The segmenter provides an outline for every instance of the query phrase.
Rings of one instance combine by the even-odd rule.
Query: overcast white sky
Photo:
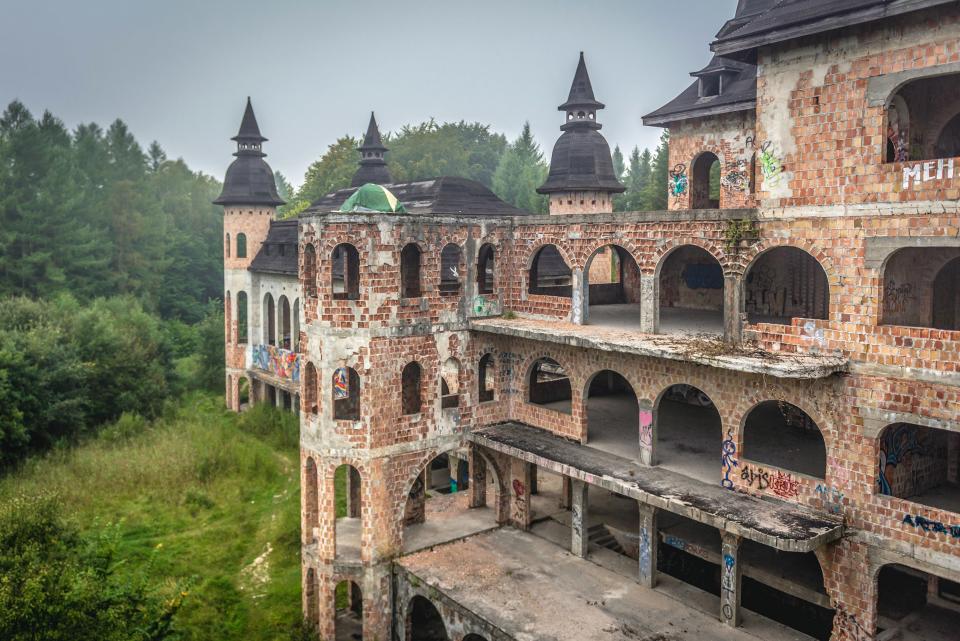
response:
[[[246,95],[251,95],[266,142],[267,161],[298,186],[305,170],[340,134],[361,134],[373,108],[384,131],[427,119],[481,121],[513,138],[527,119],[548,155],[563,119],[556,108],[566,97],[580,50],[584,50],[596,97],[608,106],[598,117],[611,147],[655,146],[661,130],[641,126],[641,116],[670,100],[693,80],[687,75],[709,61],[708,42],[735,9],[736,0],[471,0],[315,0],[307,3],[284,0],[0,0],[0,99],[3,107],[16,97],[37,115],[48,108],[70,127],[91,120],[105,127],[118,116],[126,121],[143,146],[157,138],[171,157],[183,157],[191,167],[221,178],[235,147],[228,139],[236,133]]]

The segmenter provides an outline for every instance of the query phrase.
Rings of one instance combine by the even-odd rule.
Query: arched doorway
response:
[[[721,461],[719,455],[723,440],[720,414],[709,396],[696,387],[686,384],[676,384],[663,391],[658,399],[653,416],[654,429],[651,438],[655,454],[655,463],[661,467],[712,484],[717,483],[721,475]]]
[[[356,582],[349,580],[339,581],[336,586],[334,594],[335,604],[335,641],[363,641],[363,597],[361,589]]]
[[[563,297],[568,298],[572,296],[572,272],[555,245],[549,244],[540,248],[535,255],[528,270],[528,294]]]
[[[722,267],[717,259],[703,248],[693,245],[684,245],[673,250],[663,259],[658,267],[658,333],[669,334],[698,334],[723,335],[724,275]]]
[[[334,475],[334,504],[336,533],[335,542],[336,549],[335,553],[337,558],[359,559],[361,552],[362,478],[357,468],[348,464],[337,466]]]
[[[450,641],[444,622],[439,612],[431,602],[422,596],[417,595],[413,597],[408,607],[408,626],[411,641]]]
[[[829,313],[829,286],[826,273],[818,261],[804,250],[793,247],[776,247],[763,253],[755,260],[746,273],[744,280],[744,307],[750,323],[770,323],[790,325],[794,318],[817,319],[827,320]]]
[[[587,424],[587,443],[591,447],[630,459],[640,459],[640,441],[638,400],[630,383],[620,374],[611,370],[603,370],[593,375],[588,383],[585,396]]]
[[[693,162],[691,175],[690,198],[690,209],[718,209],[720,205],[720,180],[721,176],[720,161],[716,154],[709,152],[703,152]]]
[[[800,408],[784,401],[769,400],[756,405],[747,415],[743,428],[743,441],[742,458],[767,465],[823,479],[826,471],[826,449],[823,436],[817,424]]]
[[[540,358],[531,366],[528,378],[528,401],[533,404],[540,405],[556,411],[569,414],[572,409],[572,391],[569,377],[563,367],[555,360],[548,358]]]
[[[585,298],[584,323],[629,328],[640,328],[642,291],[640,270],[632,254],[622,247],[615,245],[607,245],[597,250],[587,261],[584,271],[584,286]]]

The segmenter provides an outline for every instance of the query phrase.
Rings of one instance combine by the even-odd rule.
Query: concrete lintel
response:
[[[572,442],[539,429],[515,423],[491,426],[468,434],[468,439],[479,445],[552,471],[635,499],[641,503],[685,517],[733,535],[742,537],[779,550],[790,552],[810,552],[843,536],[843,523],[836,517],[782,501],[769,501],[709,484],[660,468],[644,467],[629,460]]]
[[[879,269],[890,254],[897,250],[907,248],[956,247],[960,247],[960,238],[944,236],[880,236],[876,237],[867,237],[863,240],[865,245],[864,264],[866,268]]]
[[[759,353],[755,350],[746,351],[733,345],[724,345],[720,339],[704,339],[697,340],[704,347],[691,349],[691,338],[687,336],[653,335],[588,325],[576,325],[564,322],[525,318],[508,319],[497,318],[471,321],[470,329],[474,331],[603,351],[700,364],[720,369],[765,375],[787,379],[819,379],[848,370],[848,357],[838,354]]]
[[[866,96],[869,107],[881,107],[886,105],[887,101],[898,88],[909,81],[951,74],[960,73],[960,61],[945,64],[908,70],[869,77],[867,85]]]
[[[280,378],[270,374],[266,371],[254,368],[245,370],[246,375],[253,381],[258,381],[275,387],[292,394],[299,394],[301,390],[301,383]]]

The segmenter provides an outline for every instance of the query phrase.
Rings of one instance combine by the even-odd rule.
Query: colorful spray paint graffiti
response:
[[[722,487],[729,489],[734,489],[734,484],[730,476],[734,468],[740,466],[736,458],[737,449],[736,445],[732,438],[732,434],[728,430],[726,439],[722,442],[722,467],[724,475],[721,483]]]
[[[799,496],[800,482],[790,474],[777,470],[770,471],[760,467],[745,465],[742,470],[741,477],[749,486],[761,490],[769,489],[775,494],[783,498],[794,498]]]
[[[845,497],[844,493],[838,489],[821,484],[817,484],[815,491],[820,496],[823,506],[823,508],[834,514],[841,514],[843,506],[843,501]]]
[[[952,180],[954,176],[954,159],[941,159],[934,161],[929,161],[908,166],[903,167],[902,172],[902,189],[906,190],[919,184],[942,179]]]
[[[841,604],[835,603],[835,613],[833,629],[838,638],[846,639],[849,641],[871,641],[875,637],[867,631],[858,621],[854,615],[847,613]]]
[[[941,522],[928,519],[920,515],[905,514],[902,523],[913,526],[922,531],[948,535],[955,539],[960,539],[960,525],[946,525]]]
[[[925,448],[920,438],[920,432],[916,427],[906,424],[888,427],[882,437],[878,459],[878,491],[885,495],[893,495],[892,479],[888,477],[892,472],[891,468],[901,464],[914,454],[922,454]]]
[[[680,198],[686,194],[689,182],[686,173],[686,166],[683,164],[677,164],[669,173],[669,190],[670,194],[675,200]]]
[[[653,413],[649,410],[641,410],[639,413],[639,440],[642,447],[651,448],[653,444]]]
[[[253,345],[252,350],[252,359],[254,367],[268,372],[280,378],[294,382],[300,382],[300,354],[270,345]]]
[[[750,181],[746,165],[746,161],[740,159],[734,162],[728,162],[724,173],[721,177],[721,186],[729,192],[742,192],[747,193],[750,189]]]
[[[782,162],[772,149],[772,145],[770,141],[766,141],[760,146],[759,159],[762,174],[766,187],[776,188],[780,185],[782,176],[783,169]]]
[[[333,393],[335,399],[346,399],[350,397],[349,380],[349,373],[347,368],[342,367],[335,370],[333,378]]]
[[[884,284],[884,311],[894,313],[902,313],[906,312],[911,303],[915,298],[912,293],[913,285],[910,283],[905,283],[898,285],[895,280],[891,279]]]

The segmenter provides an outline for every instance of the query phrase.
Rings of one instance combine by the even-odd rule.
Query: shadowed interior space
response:
[[[717,335],[723,333],[724,275],[719,261],[705,250],[697,246],[687,245],[673,250],[664,260],[659,270],[658,283],[658,298],[659,310],[658,333],[669,334],[704,334]]]
[[[824,478],[826,470],[826,451],[824,439],[816,423],[800,408],[782,401],[766,401],[756,406],[747,416],[743,430],[743,444],[742,457],[755,462],[792,471],[818,478]]]
[[[960,476],[960,433],[904,423],[898,423],[887,426],[881,433],[878,444],[878,493],[893,496],[924,505],[960,513],[960,486],[957,481]]]
[[[666,469],[709,483],[717,483],[721,475],[722,424],[720,416],[711,399],[704,393],[693,386],[680,384],[672,386],[663,393],[656,408],[654,434],[656,441],[656,464]]]
[[[586,399],[587,427],[587,444],[591,447],[630,459],[638,459],[640,454],[639,435],[639,419],[637,398],[631,386],[623,376],[611,370],[605,370],[594,375],[589,385]]]
[[[640,270],[633,256],[625,248],[615,245],[607,245],[596,251],[590,259],[584,273],[584,286],[587,302],[584,319],[585,324],[639,330],[641,326],[641,310],[642,291]]]
[[[900,641],[951,641],[957,638],[957,632],[960,628],[960,584],[901,565],[886,565],[880,571],[878,577],[878,638],[893,639]]]

